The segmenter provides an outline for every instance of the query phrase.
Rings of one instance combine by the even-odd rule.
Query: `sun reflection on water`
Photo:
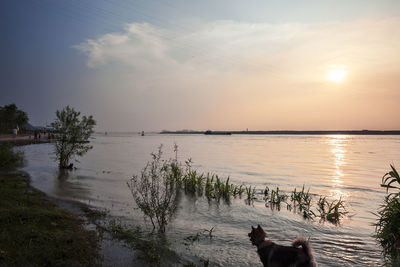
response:
[[[336,200],[348,195],[341,189],[344,185],[343,179],[345,175],[343,171],[343,167],[346,163],[346,152],[347,152],[346,148],[348,139],[348,135],[330,135],[329,138],[329,142],[332,148],[331,151],[333,154],[334,174],[333,172],[331,183],[332,181],[332,189],[330,190],[331,196],[335,198]]]

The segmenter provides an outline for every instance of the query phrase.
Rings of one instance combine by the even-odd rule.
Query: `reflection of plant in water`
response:
[[[390,189],[394,189],[396,192],[391,193],[386,196],[383,204],[378,211],[379,218],[375,224],[376,229],[376,233],[375,237],[381,245],[383,249],[383,253],[387,264],[394,266],[400,266],[400,178],[399,174],[393,165],[391,165],[391,170],[382,177],[382,182],[381,186],[386,188],[387,193]]]

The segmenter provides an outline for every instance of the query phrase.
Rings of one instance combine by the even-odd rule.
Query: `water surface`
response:
[[[112,215],[146,226],[142,215],[135,207],[126,182],[133,174],[138,174],[160,144],[164,144],[165,156],[172,156],[173,143],[179,144],[179,157],[182,161],[190,157],[199,171],[216,173],[238,184],[254,185],[261,191],[266,185],[288,191],[306,185],[315,196],[315,202],[320,194],[335,199],[343,198],[352,216],[345,218],[340,226],[303,220],[301,216],[284,210],[279,212],[266,208],[261,198],[251,206],[246,205],[242,199],[234,200],[231,205],[219,204],[210,204],[204,199],[183,199],[176,217],[169,227],[169,238],[175,251],[184,259],[200,258],[209,259],[213,266],[262,266],[247,236],[251,225],[261,224],[265,229],[269,238],[281,244],[289,245],[292,239],[298,236],[310,237],[318,263],[322,266],[375,266],[381,263],[380,248],[372,237],[375,228],[371,225],[377,219],[371,212],[376,212],[385,195],[385,191],[379,187],[382,175],[389,170],[389,164],[400,166],[400,136],[356,136],[334,135],[330,136],[302,135],[243,135],[221,136],[191,135],[148,135],[143,137],[135,134],[110,134],[106,136],[96,135],[93,144],[94,148],[76,164],[79,168],[67,176],[58,174],[57,165],[52,159],[52,144],[23,146],[28,162],[26,169],[31,175],[33,185],[48,194],[60,198],[77,200],[110,210]],[[211,240],[204,238],[188,247],[182,244],[183,237],[215,226],[215,237]]]

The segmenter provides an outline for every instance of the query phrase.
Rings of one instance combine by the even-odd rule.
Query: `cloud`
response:
[[[352,122],[361,126],[369,122],[363,115],[367,106],[385,107],[390,101],[375,96],[379,93],[399,96],[394,89],[398,83],[400,58],[400,36],[395,34],[400,26],[400,18],[377,20],[365,20],[316,24],[276,24],[221,21],[186,28],[191,30],[181,31],[159,28],[146,23],[130,23],[121,32],[105,34],[97,39],[89,39],[74,47],[86,55],[88,67],[99,72],[97,87],[113,86],[112,97],[123,106],[136,106],[134,119],[151,128],[207,128],[207,126],[226,128],[239,128],[251,118],[252,127],[267,128],[287,128],[304,123],[306,128],[330,127],[320,119],[316,120],[314,112],[333,121],[353,108],[358,110],[352,121],[337,123],[334,128],[350,128]],[[337,65],[345,65],[349,72],[348,79],[339,89],[325,80],[327,69]],[[352,102],[361,94],[371,96],[361,104]],[[235,117],[231,113],[239,108],[242,112]],[[379,117],[385,117],[385,112],[379,109]],[[148,123],[138,117],[154,119]],[[271,113],[278,115],[271,120]],[[312,121],[319,121],[314,127]],[[387,126],[391,123],[387,118]],[[334,95],[331,90],[336,90]]]

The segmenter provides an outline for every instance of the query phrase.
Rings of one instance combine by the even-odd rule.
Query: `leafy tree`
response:
[[[56,120],[50,125],[54,128],[55,142],[55,151],[56,159],[59,163],[59,168],[71,168],[70,160],[78,156],[82,156],[89,151],[92,147],[89,140],[94,131],[93,129],[96,123],[92,116],[87,117],[83,116],[80,120],[80,112],[74,110],[73,108],[67,106],[62,110],[58,110],[56,113]]]
[[[15,104],[9,104],[11,105],[6,105],[2,107],[0,107],[0,132],[7,132],[17,127],[17,126],[21,128],[23,125],[27,123],[29,119],[26,112],[19,110]]]

